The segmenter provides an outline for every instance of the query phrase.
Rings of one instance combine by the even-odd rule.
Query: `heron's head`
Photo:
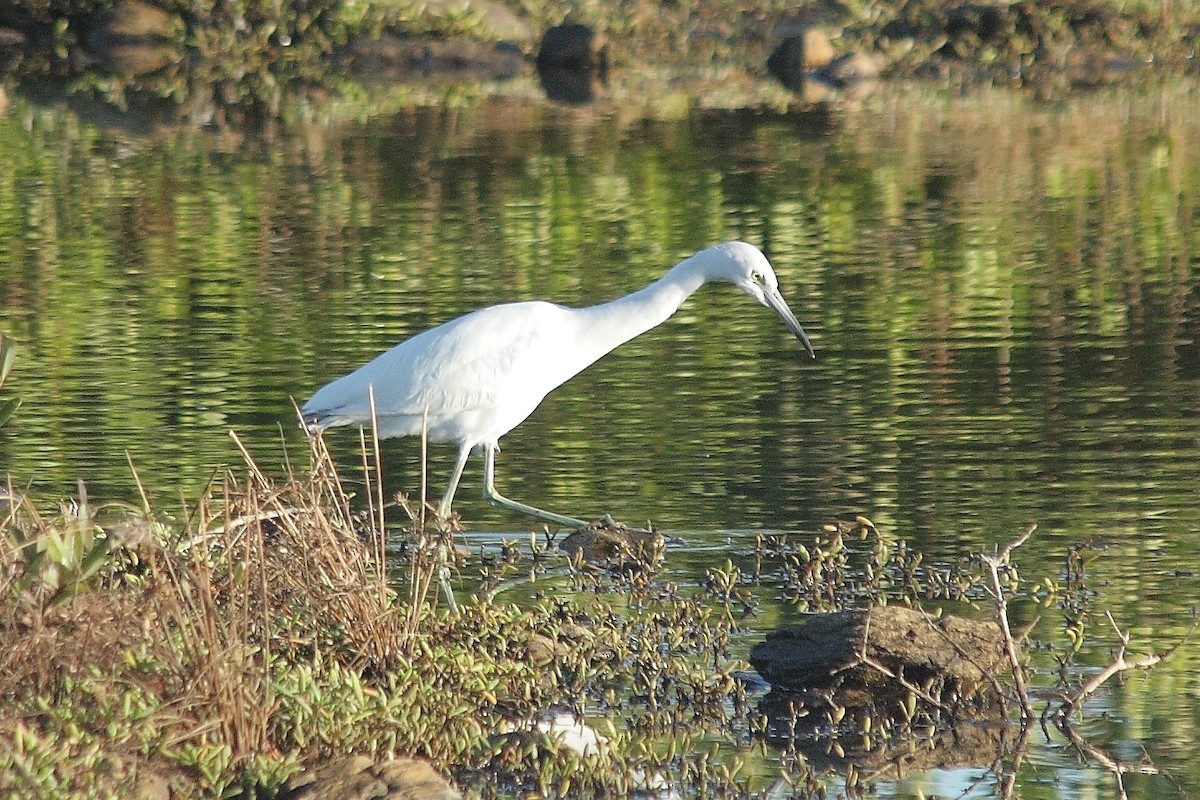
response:
[[[777,277],[769,261],[758,248],[745,242],[731,241],[709,248],[714,258],[714,270],[710,275],[711,279],[726,281],[733,284],[761,304],[773,310],[802,344],[811,357],[815,357],[815,353],[805,332],[779,291]]]

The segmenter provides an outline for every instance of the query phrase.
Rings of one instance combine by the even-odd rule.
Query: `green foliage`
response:
[[[512,739],[552,706],[579,707],[603,697],[641,731],[666,736],[690,718],[697,733],[728,723],[727,697],[736,689],[727,652],[731,619],[714,615],[693,597],[647,595],[638,611],[595,598],[583,602],[547,601],[524,608],[504,603],[474,602],[452,617],[424,608],[412,615],[372,561],[383,554],[364,542],[329,469],[319,477],[278,487],[228,478],[221,494],[224,510],[213,519],[216,496],[201,497],[190,532],[138,540],[138,566],[151,572],[141,581],[111,581],[110,597],[29,593],[14,586],[4,602],[35,608],[37,626],[23,626],[17,613],[2,617],[9,671],[0,677],[0,693],[39,724],[0,732],[0,789],[66,798],[122,793],[132,778],[122,751],[135,750],[142,768],[182,771],[200,796],[220,796],[250,788],[274,792],[312,753],[421,754],[444,770],[500,774],[499,785],[566,792],[635,785],[657,755],[644,741],[612,735],[602,757],[583,758],[552,739]],[[66,542],[91,518],[84,498],[56,527],[45,523],[24,547],[66,565],[50,574],[58,582],[86,571]],[[737,783],[726,765],[691,772],[695,781]],[[79,646],[59,634],[48,647],[38,631],[76,627]],[[80,774],[108,776],[85,790]],[[647,699],[627,706],[625,691]],[[536,555],[539,570],[549,566],[545,552]],[[30,670],[41,675],[39,682],[20,678]]]
[[[112,0],[14,0],[14,18],[31,20],[35,40],[49,43],[44,52],[33,51],[20,61],[18,70],[32,79],[61,78],[70,91],[94,94],[124,109],[132,102],[158,99],[194,120],[262,120],[281,116],[289,98],[325,95],[340,86],[337,53],[354,42],[386,35],[486,39],[494,35],[484,23],[485,17],[468,2],[427,5],[416,0],[242,0],[230,4],[206,0],[160,0],[157,4],[178,22],[160,37],[175,54],[169,65],[137,76],[103,66],[103,54],[91,53],[87,39],[98,15],[117,4]],[[1001,79],[1015,75],[1041,85],[1043,61],[1055,72],[1072,50],[1154,59],[1159,64],[1185,64],[1200,25],[1200,12],[1194,3],[1174,3],[1166,14],[1152,3],[1078,0],[1053,4],[1016,3],[999,6],[932,0],[897,3],[856,0],[830,12],[829,26],[839,30],[840,49],[882,52],[892,59],[889,69],[899,75],[963,64],[977,77]],[[752,62],[756,71],[763,57],[762,32],[795,14],[794,4],[778,0],[727,2],[700,0],[614,2],[610,0],[510,0],[508,6],[528,20],[535,32],[568,19],[586,22],[621,43],[615,51],[631,62],[662,61],[664,52],[682,64],[703,65],[714,60]]]
[[[15,359],[17,350],[16,343],[0,331],[0,388],[2,388],[12,369]],[[0,396],[0,427],[4,426],[11,418],[21,403],[20,397],[6,397]]]
[[[21,590],[43,595],[52,603],[66,601],[83,588],[106,566],[111,549],[109,538],[93,519],[85,488],[81,480],[79,501],[62,504],[59,517],[47,523],[27,525],[13,524],[4,528],[21,560],[20,577],[15,584]]]
[[[284,93],[335,83],[330,56],[356,39],[376,37],[384,33],[441,37],[479,35],[481,16],[468,5],[449,5],[432,10],[413,0],[365,2],[334,0],[243,0],[232,4],[207,0],[165,0],[157,4],[175,20],[158,39],[175,56],[169,66],[144,74],[127,74],[118,67],[106,68],[86,39],[98,16],[117,4],[111,0],[15,0],[15,17],[37,20],[51,44],[46,53],[33,53],[20,63],[20,70],[42,77],[48,72],[65,78],[68,91],[96,95],[125,110],[133,99],[160,98],[195,116],[249,115],[250,119],[277,116]],[[92,65],[78,71],[77,64]]]

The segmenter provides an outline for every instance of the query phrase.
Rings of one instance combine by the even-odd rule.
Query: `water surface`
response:
[[[667,120],[630,119],[613,109],[568,110],[525,99],[494,98],[236,142],[192,130],[137,137],[17,100],[0,126],[0,324],[23,348],[9,385],[25,404],[0,435],[0,466],[43,496],[71,493],[81,477],[95,500],[135,499],[138,478],[168,511],[240,459],[228,432],[236,431],[268,473],[305,457],[292,403],[405,337],[484,304],[537,297],[581,306],[637,290],[678,260],[713,242],[740,237],[764,248],[819,355],[812,361],[771,314],[727,286],[705,287],[668,323],[621,348],[552,394],[527,422],[502,440],[497,483],[507,495],[573,515],[647,521],[682,538],[670,562],[678,580],[696,582],[711,563],[748,557],[755,531],[806,535],[822,522],[859,513],[946,563],[1039,524],[1039,534],[1022,552],[1029,573],[1060,573],[1068,545],[1092,542],[1102,553],[1093,585],[1099,601],[1143,648],[1167,648],[1193,624],[1200,529],[1200,257],[1193,248],[1200,195],[1200,100],[1191,86],[1110,92],[1044,106],[999,91],[955,98],[901,87],[832,113],[691,110]],[[1154,797],[1200,780],[1191,752],[1197,737],[1200,647],[1190,641],[1163,666],[1105,694],[1090,711],[1099,741],[1130,757],[1145,748],[1171,777],[1128,777],[1131,796]],[[1112,777],[1051,742],[1023,777],[1031,795],[1072,798],[1112,792]],[[485,542],[532,527],[479,501],[479,464],[471,462],[455,506]],[[385,444],[389,489],[416,493],[420,474],[416,442]],[[885,787],[894,796],[949,792],[966,777],[960,771]],[[799,613],[764,589],[764,608],[742,645]],[[1101,666],[1114,637],[1096,618],[1084,659]],[[434,448],[430,466],[435,493],[445,480],[453,448]],[[354,465],[357,437],[345,431],[329,437],[340,459]],[[1050,615],[1041,634],[1053,638],[1062,621]]]

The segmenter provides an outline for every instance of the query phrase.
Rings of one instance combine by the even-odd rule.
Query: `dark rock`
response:
[[[181,56],[175,46],[182,23],[179,18],[141,0],[121,0],[114,7],[98,16],[88,35],[87,48],[114,71],[133,76],[153,72],[179,60]]]
[[[400,758],[378,763],[363,756],[351,756],[330,761],[320,767],[302,772],[289,780],[280,796],[284,800],[461,800],[461,794],[456,790],[426,762],[408,758]]]
[[[340,66],[354,74],[379,78],[410,79],[416,77],[455,80],[500,80],[510,78],[522,68],[521,55],[512,46],[463,40],[453,41],[386,36],[379,39],[357,41],[337,54]]]
[[[786,87],[794,91],[801,90],[808,75],[811,71],[829,64],[834,59],[834,51],[828,39],[823,32],[814,28],[809,28],[800,34],[784,39],[769,56],[767,62],[768,71]]]
[[[608,64],[608,44],[606,38],[585,24],[567,23],[549,28],[542,37],[537,57],[538,69],[564,69],[584,72],[595,71],[603,74],[607,72]]]
[[[590,70],[581,70],[557,67],[544,67],[539,65],[537,71],[542,88],[548,98],[555,101],[575,105],[584,105],[595,101],[603,92],[605,83],[598,72]]]
[[[905,697],[910,690],[904,684],[924,687],[947,698],[968,698],[993,687],[989,678],[1004,666],[1003,639],[998,624],[945,616],[939,619],[908,608],[890,606],[809,616],[803,625],[776,630],[751,650],[750,660],[755,669],[776,688],[805,692],[837,692],[842,705],[858,705],[888,696]]]

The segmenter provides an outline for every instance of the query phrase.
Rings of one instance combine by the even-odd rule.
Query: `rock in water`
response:
[[[352,756],[331,761],[316,769],[304,771],[288,781],[280,797],[287,800],[460,800],[462,795],[456,790],[426,762],[409,758],[400,758],[377,763],[363,756]]]
[[[628,528],[624,525],[606,519],[594,522],[572,533],[559,545],[559,549],[571,559],[578,559],[589,565],[602,567],[617,572],[633,572],[655,568],[661,561],[665,552],[665,539],[659,532]]]
[[[889,606],[812,615],[801,625],[776,630],[753,648],[749,659],[756,670],[776,688],[791,691],[833,691],[845,696],[839,701],[849,705],[887,695],[905,697],[909,690],[904,684],[932,688],[944,697],[968,698],[992,686],[990,678],[1004,666],[1003,637],[998,624],[947,616],[937,618],[905,607]]]

